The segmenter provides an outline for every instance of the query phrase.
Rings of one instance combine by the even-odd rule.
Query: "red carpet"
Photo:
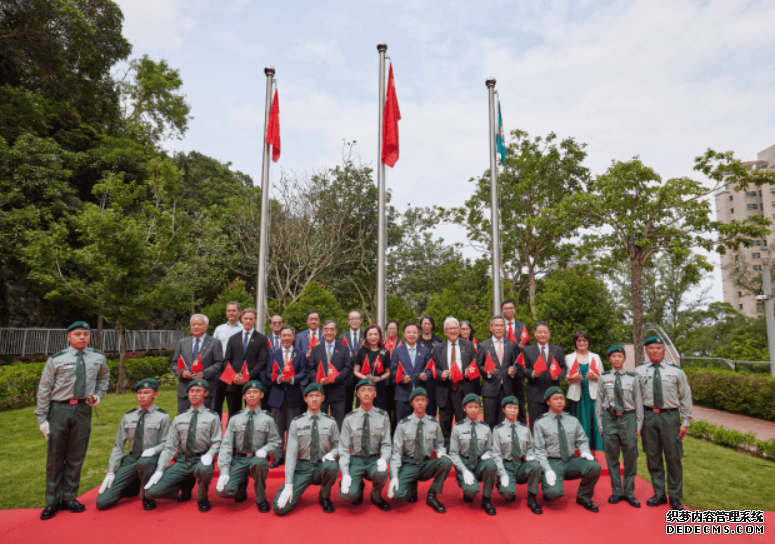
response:
[[[105,541],[111,544],[163,542],[169,544],[209,541],[236,542],[250,538],[283,543],[341,543],[362,539],[378,543],[454,543],[468,541],[491,544],[504,543],[605,543],[652,544],[663,541],[697,542],[708,537],[700,535],[666,535],[666,507],[634,509],[627,504],[609,505],[610,486],[607,475],[602,476],[596,490],[595,500],[601,511],[597,514],[588,512],[574,502],[578,481],[565,483],[566,497],[549,505],[538,499],[544,510],[543,516],[532,515],[525,505],[526,486],[519,486],[517,503],[506,503],[495,493],[493,502],[499,512],[492,518],[479,509],[479,498],[471,505],[464,503],[451,473],[440,498],[447,508],[447,514],[438,515],[423,503],[430,482],[420,484],[420,500],[414,505],[394,501],[392,512],[385,513],[371,506],[368,497],[360,507],[349,507],[337,498],[338,484],[333,488],[332,499],[337,509],[334,514],[324,514],[317,503],[317,487],[312,486],[292,512],[282,519],[273,513],[261,514],[256,510],[251,487],[248,501],[238,505],[215,496],[215,479],[209,491],[213,509],[208,513],[198,513],[195,499],[182,505],[172,501],[158,501],[159,507],[151,512],[142,511],[139,497],[121,501],[113,510],[98,512],[95,507],[97,488],[79,497],[88,509],[79,515],[60,511],[53,520],[39,521],[40,510],[0,510],[0,543],[39,543],[45,541],[61,544],[83,544],[90,541]],[[764,535],[716,536],[718,542],[772,543],[775,530],[775,512],[766,512]],[[268,497],[272,500],[283,482],[283,469],[273,469],[267,481]],[[643,504],[652,494],[651,486],[638,477],[635,494]]]

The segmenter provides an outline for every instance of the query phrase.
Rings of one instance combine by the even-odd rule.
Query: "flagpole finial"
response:
[[[496,83],[496,79],[493,77],[488,77],[486,80],[486,86],[489,87],[494,87]]]
[[[377,45],[377,49],[379,52],[383,52],[387,50],[388,46],[387,43],[383,42],[382,42]]]
[[[269,65],[270,66],[265,67],[264,71],[267,76],[274,76],[275,72],[275,68],[273,66]]]

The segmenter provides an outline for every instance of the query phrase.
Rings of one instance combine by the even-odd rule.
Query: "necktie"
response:
[[[148,410],[140,410],[140,416],[135,431],[131,451],[132,455],[136,460],[140,458],[144,449],[144,417]]]
[[[244,434],[242,447],[241,452],[243,454],[248,454],[253,453],[253,445],[254,423],[254,419],[255,411],[251,409],[248,413],[248,420]]]
[[[409,349],[410,358],[412,365],[413,367],[415,363],[415,349],[416,348],[412,347],[410,348]]]
[[[521,449],[517,433],[516,432],[516,424],[512,422],[511,427],[512,453],[512,460],[516,462],[519,459],[521,459],[522,455]]]
[[[370,453],[370,429],[369,414],[365,413],[364,417],[362,434],[361,441],[361,456],[363,460],[368,460]]]
[[[85,397],[86,381],[86,371],[83,351],[79,351],[76,360],[76,378],[74,390],[75,397],[80,398]]]
[[[284,349],[284,363],[286,364],[289,362],[290,358],[290,349]]]
[[[561,414],[556,416],[558,429],[559,446],[560,450],[560,456],[564,462],[570,457],[566,434],[565,433],[564,428],[561,422],[562,416]]]
[[[424,457],[424,451],[423,428],[423,422],[424,421],[420,420],[417,425],[417,429],[415,438],[414,453],[414,460],[415,464],[419,464],[423,461]]]
[[[320,449],[320,442],[318,426],[317,422],[318,418],[317,414],[312,416],[313,423],[312,426],[311,438],[310,459],[312,463],[316,463],[321,460]]]
[[[499,363],[502,364],[503,358],[503,345],[502,341],[496,341],[496,350],[498,358]]]
[[[357,349],[358,345],[358,341],[359,337],[357,330],[355,333],[354,331],[354,349]]]
[[[548,368],[549,362],[547,359],[546,346],[542,346],[541,349],[541,355],[544,361]]]
[[[195,341],[194,346],[192,353],[192,360],[196,360],[197,356],[199,355],[200,347],[200,339],[196,337]]]
[[[250,332],[245,332],[243,342],[243,352],[246,350],[249,338],[250,338]]]
[[[510,339],[514,337],[513,328],[512,324],[513,323],[509,322],[508,327],[508,336]]]
[[[659,364],[653,364],[654,371],[653,380],[653,392],[654,408],[661,409],[663,405],[663,396],[661,374]]]
[[[475,468],[477,464],[479,455],[478,450],[478,440],[476,430],[476,422],[472,420],[471,425],[471,439],[469,447],[468,456],[468,463],[470,468]]]
[[[450,369],[456,365],[456,356],[455,343],[451,343],[451,360]],[[455,391],[458,389],[458,383],[454,382],[452,384],[452,390]]]
[[[332,354],[332,344],[327,344],[327,356],[328,362],[330,362]]]
[[[194,451],[196,440],[196,430],[198,422],[198,410],[194,410],[192,416],[190,420],[186,444],[185,451],[187,456],[193,456],[196,452]]]
[[[616,371],[615,385],[614,392],[615,410],[618,416],[624,413],[624,403],[622,386],[620,373]]]

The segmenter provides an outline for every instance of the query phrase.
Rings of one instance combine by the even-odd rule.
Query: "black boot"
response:
[[[436,494],[434,491],[429,490],[428,494],[426,498],[426,504],[436,511],[438,513],[445,513],[445,508],[441,502],[437,499]]]
[[[527,504],[530,509],[532,513],[539,515],[543,513],[541,508],[537,501],[535,493],[528,493]]]
[[[484,511],[489,515],[496,515],[496,510],[489,497],[482,497],[481,506]]]

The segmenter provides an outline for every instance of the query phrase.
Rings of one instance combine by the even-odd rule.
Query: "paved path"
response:
[[[758,440],[770,440],[775,439],[775,422],[768,421],[751,417],[740,415],[694,405],[693,410],[693,418],[706,421],[713,424],[720,425],[728,429],[733,429],[744,433],[753,432]]]

